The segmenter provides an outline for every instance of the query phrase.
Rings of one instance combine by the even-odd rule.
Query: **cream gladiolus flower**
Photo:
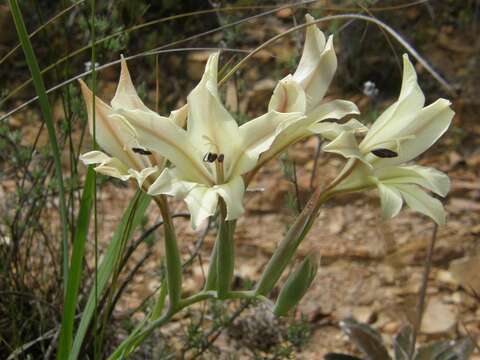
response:
[[[316,134],[327,135],[343,131],[339,124],[323,121],[329,119],[339,119],[351,114],[359,114],[358,109],[355,104],[349,101],[341,100],[325,101],[324,97],[329,87],[337,68],[337,60],[333,45],[333,35],[327,39],[314,23],[314,18],[307,14],[306,22],[312,24],[306,28],[305,44],[299,64],[295,72],[280,80],[275,89],[269,104],[269,110],[275,110],[281,112],[301,112],[307,116],[301,121],[297,121],[285,126],[283,131],[268,151],[261,156],[260,163],[267,161],[290,145],[310,135]],[[366,129],[357,121],[350,121],[347,126],[361,131]]]
[[[131,126],[118,112],[124,110],[140,112],[146,115],[155,113],[144,105],[135,90],[125,61],[122,57],[121,66],[121,73],[115,96],[112,100],[110,106],[97,97],[95,99],[95,109],[93,109],[93,94],[84,82],[80,80],[81,88],[87,108],[89,129],[93,136],[93,115],[95,110],[96,141],[109,155],[100,151],[91,151],[81,155],[80,159],[87,165],[94,164],[96,172],[124,180],[135,179],[141,188],[147,178],[151,175],[159,175],[164,163],[164,159],[156,154],[151,153],[139,146],[134,136],[135,132]],[[180,126],[184,126],[186,119],[186,107],[185,107],[171,113],[169,120]]]
[[[420,155],[435,143],[448,128],[454,115],[448,100],[440,99],[424,108],[425,98],[417,82],[417,76],[408,56],[403,55],[404,67],[402,86],[399,99],[382,113],[369,130],[359,145],[354,132],[350,130],[344,131],[336,138],[324,147],[324,150],[340,154],[347,158],[359,159],[351,174],[334,189],[338,192],[356,191],[377,186],[380,195],[383,218],[391,218],[399,213],[404,200],[409,207],[430,217],[440,224],[445,224],[445,215],[441,202],[424,192],[422,187],[444,197],[449,191],[449,179],[447,175],[431,168],[413,165],[409,166],[405,164]]]
[[[268,150],[283,126],[303,119],[303,113],[280,113],[273,110],[240,126],[236,122],[222,104],[217,90],[217,71],[219,54],[215,53],[209,57],[204,74],[199,84],[192,90],[187,99],[188,112],[187,129],[181,128],[168,119],[153,113],[147,113],[134,109],[120,109],[119,113],[133,126],[138,143],[150,152],[166,157],[175,166],[164,170],[147,192],[152,195],[165,194],[185,200],[192,216],[192,226],[197,226],[205,219],[214,214],[220,197],[225,201],[227,213],[226,220],[237,219],[244,211],[242,204],[245,187],[242,176],[256,166],[259,155]]]

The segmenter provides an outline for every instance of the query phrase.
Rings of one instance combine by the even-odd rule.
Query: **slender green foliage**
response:
[[[27,63],[29,67],[36,92],[39,98],[39,102],[44,120],[46,124],[54,161],[56,180],[58,184],[59,200],[63,245],[63,269],[64,289],[66,290],[67,286],[66,284],[68,276],[68,256],[69,252],[68,233],[68,215],[66,207],[64,186],[62,172],[60,152],[57,142],[52,112],[39,66],[33,49],[29,37],[17,0],[9,0],[9,4],[19,39],[23,49]]]
[[[147,195],[138,191],[126,210],[114,234],[103,258],[98,268],[97,283],[97,290],[99,294],[104,290],[109,280],[115,269],[118,257],[121,256],[120,252],[122,248],[122,244],[130,239],[134,231],[140,224],[147,208],[150,203],[151,198]],[[68,357],[71,360],[78,359],[83,341],[92,319],[95,308],[95,289],[91,289],[87,302],[83,310],[82,316],[76,333],[71,351]]]
[[[94,215],[94,282],[94,320],[93,324],[94,334],[94,359],[98,359],[98,345],[99,339],[97,339],[98,306],[98,230],[97,203],[97,187],[95,186],[93,190],[94,204],[93,202]],[[91,41],[92,45],[91,50],[91,63],[92,69],[91,88],[93,93],[92,100],[92,109],[95,109],[96,97],[96,66],[95,27],[96,26],[95,22],[96,18],[95,11],[95,0],[91,0],[90,4],[91,4],[90,10],[91,14]],[[93,129],[93,150],[96,150],[96,132],[97,128],[96,123],[96,111],[93,111],[92,115]],[[96,185],[96,173],[93,178]]]
[[[71,264],[67,284],[67,288],[63,312],[61,331],[59,341],[59,348],[57,354],[57,359],[63,359],[67,358],[72,343],[73,329],[79,287],[82,274],[82,269],[85,250],[85,246],[87,238],[92,204],[93,200],[93,190],[95,186],[95,173],[92,167],[89,167],[81,200],[79,212],[76,225],[76,229],[72,253]]]

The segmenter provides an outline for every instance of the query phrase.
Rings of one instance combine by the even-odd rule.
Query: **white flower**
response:
[[[226,220],[234,220],[244,212],[242,204],[245,187],[242,175],[254,168],[261,153],[269,149],[284,124],[294,123],[303,119],[303,113],[280,113],[273,110],[240,126],[236,122],[222,104],[218,94],[217,83],[217,71],[219,54],[215,53],[209,57],[204,74],[200,82],[187,98],[188,111],[187,130],[181,128],[168,119],[151,112],[147,113],[134,109],[118,109],[119,113],[135,128],[135,136],[141,146],[156,154],[166,157],[175,167],[164,170],[147,192],[152,195],[165,194],[185,200],[192,216],[192,225],[197,226],[206,218],[214,214],[220,197],[224,200],[227,210]]]
[[[321,122],[328,119],[339,119],[351,114],[359,114],[358,108],[350,101],[341,100],[325,101],[324,97],[329,87],[337,68],[337,60],[333,45],[333,35],[326,40],[324,35],[317,27],[312,16],[306,14],[306,22],[312,24],[306,28],[305,44],[299,64],[293,75],[288,75],[279,82],[274,90],[272,97],[269,103],[269,110],[275,110],[281,112],[301,112],[307,116],[302,120],[283,125],[283,130],[269,150],[262,155],[259,162],[259,166],[281,152],[288,146],[308,136],[315,134],[324,135],[323,130],[331,131],[338,124]],[[356,128],[359,123],[349,123]]]
[[[360,160],[350,175],[334,189],[339,192],[354,191],[376,186],[380,193],[383,218],[390,218],[398,214],[404,201],[413,209],[430,217],[440,224],[445,224],[445,215],[441,202],[424,192],[421,187],[425,188],[441,196],[445,196],[449,190],[449,181],[448,176],[434,169],[418,166],[404,165],[420,155],[435,143],[448,128],[454,115],[448,100],[440,99],[428,106],[424,107],[425,98],[417,82],[417,76],[408,56],[404,54],[404,68],[402,86],[399,99],[381,114],[358,145],[354,131],[344,131],[336,138],[324,147],[325,151],[337,153],[347,158],[355,158]]]
[[[121,68],[121,73],[115,96],[112,100],[111,107],[95,96],[95,113],[96,141],[102,149],[106,151],[109,155],[99,151],[92,151],[81,155],[80,159],[87,165],[96,164],[95,171],[109,176],[118,178],[124,181],[134,178],[141,188],[146,179],[153,174],[159,175],[164,163],[164,159],[156,154],[151,154],[139,146],[135,138],[134,128],[118,113],[119,109],[140,112],[146,114],[156,114],[147,108],[138,96],[133,85],[125,60],[122,57]],[[90,132],[93,136],[93,94],[84,82],[80,80],[81,88],[87,108],[89,127]],[[186,115],[186,106],[177,111],[172,112],[169,120],[181,126],[185,125]]]

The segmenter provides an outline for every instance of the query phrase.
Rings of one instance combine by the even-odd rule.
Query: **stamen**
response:
[[[379,148],[381,149],[376,149],[371,151],[372,153],[378,157],[383,158],[393,158],[398,157],[398,153],[397,153],[394,151],[389,149]]]
[[[142,155],[152,155],[152,152],[148,150],[141,148],[135,147],[134,146],[131,150],[135,153]]]
[[[214,160],[217,160],[218,155],[214,153],[208,152],[208,154],[207,152],[203,158],[203,161],[206,162],[212,163],[216,161]]]
[[[217,177],[217,184],[223,184],[225,180],[224,179],[224,173],[223,162],[224,158],[223,154],[220,154],[218,157],[218,161],[215,162],[216,173]]]

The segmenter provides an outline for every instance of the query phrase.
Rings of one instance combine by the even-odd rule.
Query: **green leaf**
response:
[[[82,268],[86,242],[90,219],[90,214],[93,200],[95,183],[95,174],[93,168],[89,166],[82,195],[77,221],[70,268],[69,275],[67,281],[67,288],[64,305],[61,330],[59,340],[59,348],[57,354],[57,359],[63,359],[67,358],[72,344],[73,327],[79,287],[82,274]]]
[[[273,310],[274,314],[278,316],[284,316],[299,303],[311,285],[317,272],[318,267],[316,259],[312,255],[305,257],[305,258],[295,271],[290,274],[278,297]]]
[[[307,205],[296,219],[284,237],[279,243],[272,256],[267,264],[255,289],[255,294],[266,296],[274,287],[285,269],[291,261],[298,247],[306,236],[312,225],[318,211],[318,208],[309,205],[315,202],[314,195],[312,197]]]
[[[356,346],[366,355],[366,359],[371,360],[387,360],[391,359],[384,345],[380,334],[368,325],[359,323],[353,319],[346,319],[341,321],[340,325],[342,329]]]
[[[394,348],[395,360],[410,360],[409,352],[412,347],[413,337],[413,328],[409,325],[405,325],[399,332],[395,337],[393,345]]]
[[[455,341],[451,341],[447,340],[434,342],[419,349],[417,355],[415,356],[415,360],[468,360],[470,356],[474,349],[474,345],[471,339],[466,338]]]
[[[46,124],[54,161],[55,173],[58,188],[58,192],[63,244],[63,265],[64,289],[66,290],[66,285],[68,273],[68,217],[65,199],[65,195],[60,153],[56,137],[52,111],[48,98],[38,62],[31,44],[30,40],[17,0],[9,0],[10,8],[20,43],[23,49],[28,67],[29,67],[43,117]]]
[[[135,229],[141,222],[147,208],[150,203],[151,199],[148,195],[138,191],[134,198],[130,203],[121,220],[114,234],[98,269],[97,278],[97,294],[101,294],[103,291],[114,270],[122,248],[122,244],[130,239]],[[82,344],[95,310],[96,299],[95,298],[95,288],[91,288],[88,300],[83,312],[75,337],[71,353],[68,358],[70,360],[78,359]]]

